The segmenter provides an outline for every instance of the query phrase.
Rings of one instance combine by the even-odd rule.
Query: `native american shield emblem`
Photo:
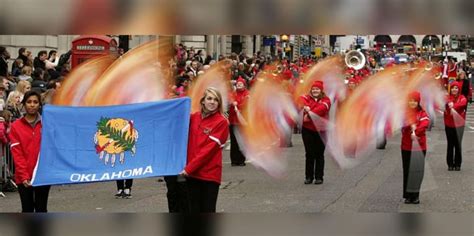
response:
[[[94,141],[97,155],[99,153],[99,159],[105,163],[106,165],[110,163],[113,168],[116,163],[117,156],[119,156],[119,161],[122,165],[125,161],[125,152],[130,151],[132,157],[136,152],[136,143],[138,139],[138,131],[134,127],[133,120],[128,120],[121,118],[108,118],[102,117],[98,123],[97,121],[97,131],[94,136]]]

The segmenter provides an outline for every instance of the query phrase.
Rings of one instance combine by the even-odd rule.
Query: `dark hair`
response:
[[[36,96],[38,99],[40,103],[40,107],[41,105],[41,97],[40,93],[34,90],[29,90],[31,91],[26,92],[23,98],[22,103],[25,107],[26,103],[26,101],[30,98],[28,97]]]
[[[48,58],[49,56],[50,58],[53,53],[57,53],[57,51],[55,50],[50,50],[48,54]]]
[[[50,80],[47,84],[46,89],[56,89],[56,84],[57,80],[54,79]]]
[[[0,55],[4,54],[6,50],[6,48],[2,46],[0,46]]]
[[[47,51],[43,50],[38,52],[38,57],[39,57],[44,54],[47,54]]]
[[[26,51],[26,48],[23,47],[19,49],[18,54],[21,55]]]
[[[36,67],[33,73],[33,79],[36,80],[44,80],[44,76],[45,70],[44,70],[41,68],[37,67],[37,69]],[[43,78],[41,78],[41,75],[43,75]]]
[[[62,67],[65,63],[66,64],[70,57],[72,53],[72,50],[70,50],[66,53],[61,55],[58,62],[58,67]]]

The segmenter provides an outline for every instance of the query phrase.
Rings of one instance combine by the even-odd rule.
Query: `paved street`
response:
[[[473,205],[474,187],[473,183],[474,175],[474,110],[471,105],[468,112],[468,123],[465,129],[463,144],[463,162],[461,172],[448,172],[445,158],[446,148],[446,140],[441,115],[438,115],[436,125],[428,135],[428,150],[425,168],[425,176],[420,197],[421,205],[407,205],[402,203],[402,168],[400,153],[400,136],[396,135],[388,141],[386,150],[377,150],[358,167],[347,170],[338,170],[330,156],[326,155],[325,181],[323,185],[304,185],[304,150],[300,135],[293,135],[294,147],[281,150],[288,154],[289,162],[288,175],[285,179],[277,180],[272,178],[250,165],[243,167],[230,167],[229,151],[224,152],[224,162],[223,179],[217,205],[219,212],[323,212],[340,213],[363,212],[421,212],[472,213],[474,209]],[[115,182],[62,186],[56,186],[52,188],[49,201],[49,212],[167,212],[166,193],[165,183],[154,179],[135,180],[133,187],[133,199],[114,199]],[[21,208],[18,193],[6,193],[6,198],[0,198],[0,212],[19,212]]]

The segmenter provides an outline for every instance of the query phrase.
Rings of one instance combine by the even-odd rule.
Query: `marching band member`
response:
[[[230,156],[232,166],[245,166],[245,161],[246,159],[240,148],[235,135],[235,131],[241,126],[243,121],[241,112],[242,112],[245,105],[248,100],[249,96],[249,92],[246,88],[246,82],[243,78],[239,77],[236,82],[236,91],[232,95],[232,102],[229,111],[229,116],[231,145]]]
[[[467,99],[460,92],[460,87],[459,83],[455,81],[451,83],[450,88],[450,93],[447,99],[446,109],[445,110],[444,115],[445,131],[447,139],[447,163],[449,171],[455,170],[456,171],[460,171],[462,159],[462,141],[464,130],[466,115],[467,103]]]
[[[324,124],[318,124],[318,126],[314,125],[314,120],[315,115],[319,117],[318,119],[327,120],[331,103],[330,99],[324,94],[324,86],[322,81],[315,81],[312,85],[309,93],[300,97],[303,107],[303,119],[302,136],[305,149],[306,162],[305,169],[305,184],[311,184],[315,178],[315,184],[323,184],[324,168],[324,158],[325,144],[323,140],[325,133],[325,129]]]
[[[427,114],[420,105],[421,96],[419,92],[413,91],[409,96],[407,115],[406,114],[405,125],[402,129],[401,151],[403,167],[403,196],[406,204],[419,204],[419,192],[423,178],[424,172],[424,163],[427,149],[426,138],[426,130],[429,125],[430,120]]]

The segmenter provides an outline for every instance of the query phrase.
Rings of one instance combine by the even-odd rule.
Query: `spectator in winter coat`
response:
[[[3,77],[7,77],[8,73],[8,59],[10,58],[10,54],[9,53],[6,49],[5,47],[1,47],[0,45],[0,76]]]
[[[0,111],[1,111],[5,110],[6,106],[6,98],[5,93],[6,95],[5,91],[6,93],[5,87],[3,83],[0,83]],[[1,76],[0,79],[2,78]]]
[[[12,115],[11,119],[13,122],[22,117],[22,111],[21,113],[22,108],[21,99],[24,95],[17,91],[14,91],[9,94],[7,99],[6,110],[8,110]]]
[[[0,119],[0,141],[3,146],[7,145],[8,143],[8,132],[10,127],[11,117],[11,113],[7,110],[5,110],[1,112]]]
[[[21,59],[23,64],[23,65],[27,65],[28,63],[28,56],[26,48],[23,47],[18,50],[18,55],[17,59]]]
[[[47,87],[47,81],[46,83],[45,78],[46,73],[45,71],[39,68],[36,68],[33,75],[33,81],[31,84],[31,89],[34,90],[39,91],[37,92],[42,93],[46,91]]]
[[[24,66],[21,71],[21,74],[18,78],[21,82],[22,80],[27,81],[31,83],[33,80],[31,76],[33,71],[32,72],[32,68],[29,66]]]
[[[469,79],[464,71],[462,71],[458,73],[458,76],[456,82],[458,82],[459,86],[459,93],[462,95],[469,101],[472,99],[472,87],[471,83]],[[452,88],[452,85],[451,86]]]
[[[34,59],[33,64],[34,69],[36,72],[37,68],[41,68],[43,71],[46,70],[46,65],[45,61],[47,60],[47,52],[45,51],[41,51],[37,54],[39,55]]]
[[[21,75],[21,71],[24,65],[22,60],[20,59],[16,59],[13,64],[12,67],[11,75],[15,77],[17,77]]]

